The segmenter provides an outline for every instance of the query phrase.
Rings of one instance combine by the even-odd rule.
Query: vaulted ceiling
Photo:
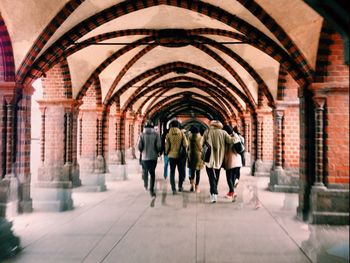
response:
[[[111,0],[0,0],[0,10],[11,40],[17,81],[24,83],[31,83],[60,61],[66,61],[69,68],[73,98],[82,99],[89,87],[93,84],[101,96],[100,105],[108,105],[116,101],[120,104],[122,110],[132,109],[142,114],[161,115],[172,109],[177,113],[193,112],[212,118],[217,117],[224,118],[236,116],[247,110],[255,111],[260,96],[264,96],[272,106],[276,99],[279,73],[282,68],[293,77],[298,84],[302,85],[310,79],[315,65],[319,38],[323,19],[312,9],[301,0],[258,0],[254,1],[242,0],[145,0],[133,1]]]

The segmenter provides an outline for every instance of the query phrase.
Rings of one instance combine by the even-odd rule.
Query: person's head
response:
[[[145,124],[145,128],[154,128],[154,125],[152,121],[151,120],[147,120]]]
[[[238,128],[238,126],[235,126],[234,125],[233,130],[235,133],[240,134]]]
[[[173,120],[172,122],[171,120],[170,127],[173,128],[179,128],[180,126],[180,125],[179,121],[175,120]]]
[[[190,128],[190,132],[193,134],[197,134],[199,131],[197,127],[195,126],[191,126]]]
[[[233,129],[230,125],[226,124],[225,126],[224,124],[223,130],[224,130],[230,135],[232,135],[233,131]]]
[[[213,120],[210,122],[210,126],[222,129],[223,127],[222,123],[218,120]]]

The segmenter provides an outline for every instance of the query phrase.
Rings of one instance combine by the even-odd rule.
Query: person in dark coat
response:
[[[153,197],[157,196],[154,190],[155,178],[155,171],[157,164],[158,154],[161,150],[161,139],[158,133],[154,130],[154,125],[151,121],[147,121],[145,125],[144,129],[139,138],[138,143],[138,149],[141,153],[141,158],[142,170],[144,182],[145,189],[147,190],[148,184],[148,174],[150,174],[150,195]]]
[[[195,191],[198,193],[200,192],[199,188],[200,176],[200,170],[204,167],[204,163],[201,158],[201,154],[202,148],[201,143],[202,137],[200,134],[198,130],[195,126],[191,126],[190,131],[189,139],[188,156],[188,167],[190,170],[190,182],[191,186],[190,190],[191,192]]]

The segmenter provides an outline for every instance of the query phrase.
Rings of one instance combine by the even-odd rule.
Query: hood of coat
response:
[[[223,128],[223,125],[220,121],[216,120],[212,120],[210,123],[210,127],[221,129]]]
[[[172,127],[171,129],[170,127],[169,134],[173,135],[177,134],[181,134],[181,130],[180,129],[176,127]]]
[[[155,132],[154,128],[149,127],[145,127],[147,128],[144,128],[144,133],[149,134],[154,133]]]

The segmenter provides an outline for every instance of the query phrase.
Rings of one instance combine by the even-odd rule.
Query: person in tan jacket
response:
[[[218,193],[217,188],[217,184],[219,180],[220,172],[224,159],[225,153],[225,144],[233,144],[235,140],[233,136],[232,138],[227,132],[223,130],[223,126],[221,122],[217,120],[211,120],[209,128],[204,133],[202,143],[202,147],[206,141],[211,147],[211,153],[209,161],[205,163],[207,173],[209,178],[210,188],[211,202],[213,203],[217,202],[217,197]]]
[[[185,175],[184,173],[185,171],[186,158],[180,155],[180,144],[185,149],[187,149],[188,145],[187,139],[185,135],[179,128],[181,124],[177,120],[173,120],[170,124],[170,128],[168,133],[166,136],[165,147],[165,151],[168,156],[170,165],[170,182],[173,194],[176,194],[175,177],[175,172],[176,166],[179,174],[178,185],[178,191],[181,192],[183,191],[183,183]]]

